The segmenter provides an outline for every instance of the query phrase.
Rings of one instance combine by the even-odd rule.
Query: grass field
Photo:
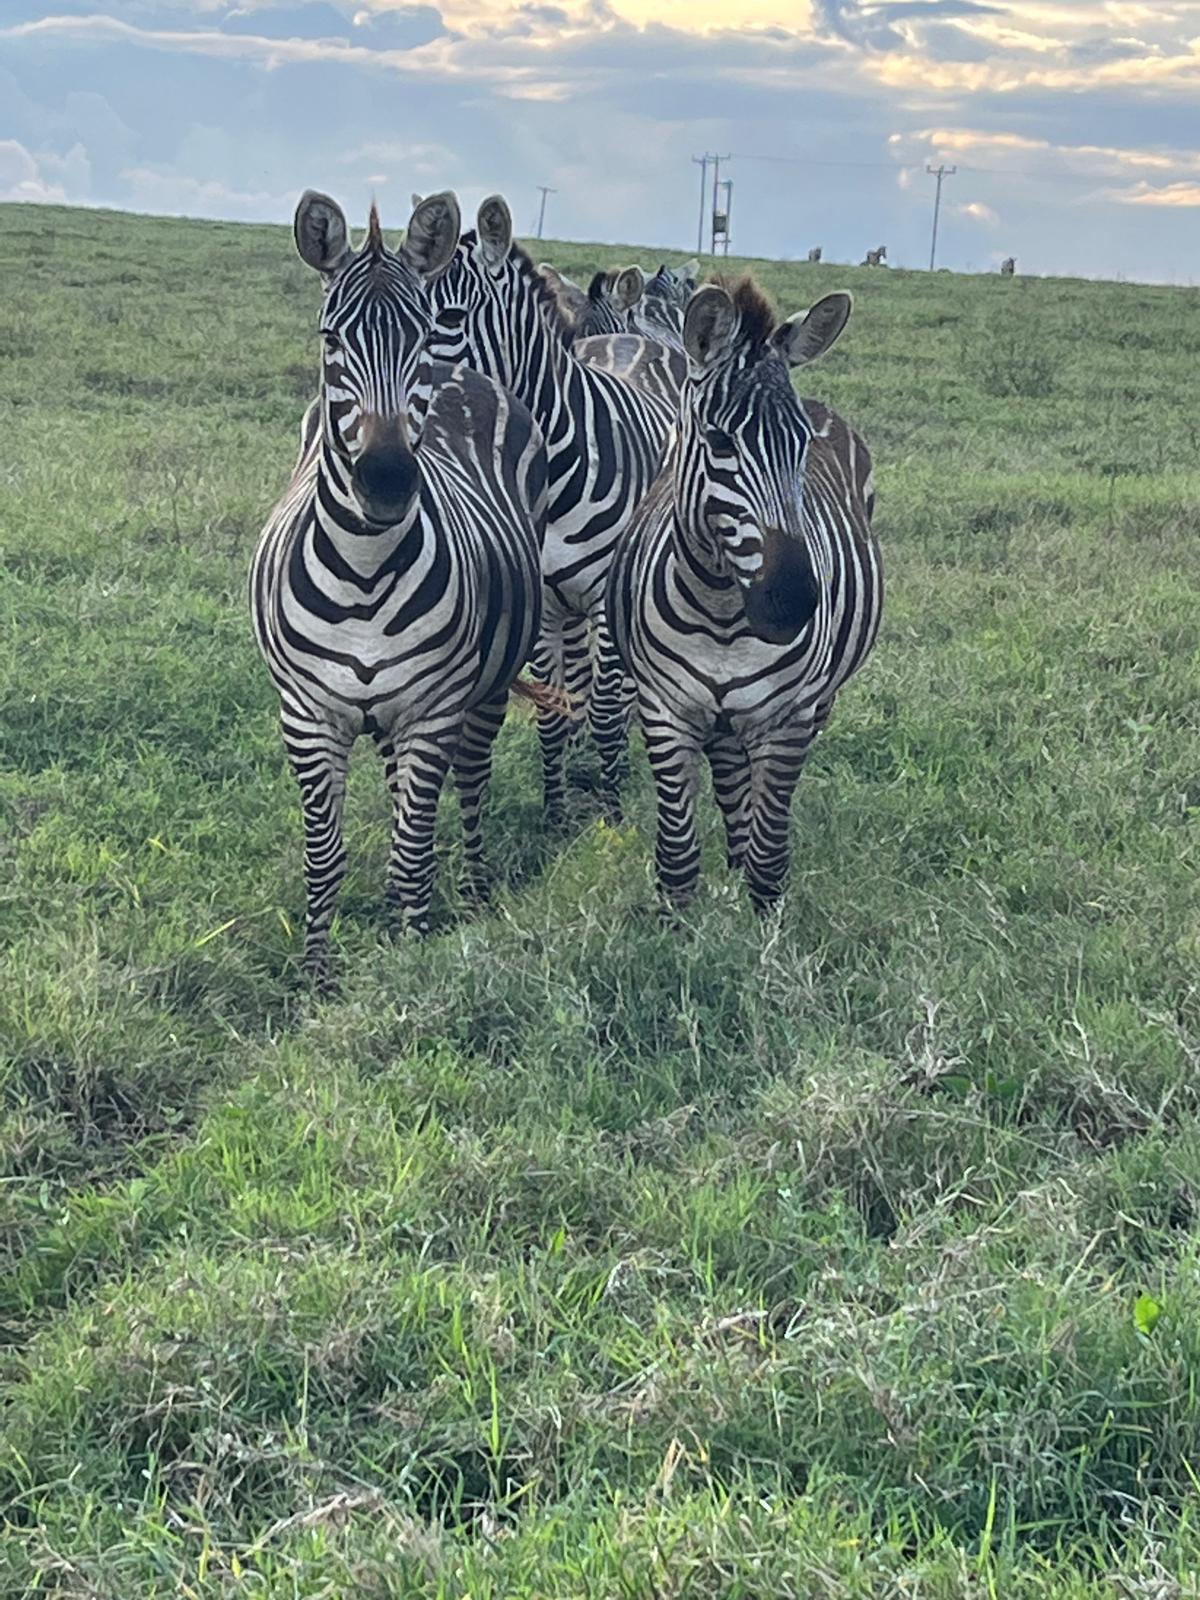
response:
[[[763,264],[762,279],[788,312],[839,284],[858,296],[851,330],[809,382],[863,431],[875,450],[890,599],[881,643],[817,748],[796,802],[793,882],[782,925],[763,931],[726,872],[707,804],[705,890],[685,936],[660,931],[651,910],[649,784],[639,760],[626,829],[597,823],[584,790],[565,846],[541,837],[532,726],[516,714],[502,739],[488,841],[502,887],[487,917],[460,912],[454,801],[444,803],[438,934],[424,944],[387,939],[380,908],[387,821],[380,769],[362,748],[348,813],[352,866],[335,943],[342,991],[319,1004],[299,984],[300,821],[243,595],[256,532],[287,479],[316,370],[317,285],[280,229],[0,207],[0,1083],[1,1593],[67,1596],[803,1597],[807,1600],[1173,1600],[1200,1590],[1200,1276],[1200,294],[1189,290]],[[546,256],[577,273],[639,252],[545,245]]]

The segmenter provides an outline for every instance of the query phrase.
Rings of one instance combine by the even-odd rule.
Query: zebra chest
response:
[[[782,645],[764,641],[751,631],[739,602],[729,589],[709,592],[681,579],[672,556],[664,551],[661,569],[664,582],[647,584],[634,632],[638,635],[635,651],[648,675],[658,680],[660,690],[699,732],[750,734],[805,719],[809,707],[820,700],[832,677],[832,614],[825,607],[793,642]]]
[[[357,726],[364,711],[389,720],[409,709],[416,710],[444,691],[445,676],[458,672],[475,651],[473,570],[449,558],[444,542],[420,540],[405,561],[382,560],[374,569],[355,569],[341,552],[328,550],[318,538],[296,546],[278,589],[272,663],[277,676],[325,712]]]

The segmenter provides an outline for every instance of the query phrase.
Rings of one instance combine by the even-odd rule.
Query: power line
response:
[[[839,168],[884,171],[894,173],[903,171],[918,172],[922,170],[922,163],[847,161],[777,155],[735,153],[733,160],[781,164],[803,167]],[[1117,176],[1113,173],[1088,175],[1066,171],[1055,171],[1009,168],[997,168],[963,163],[957,170],[964,173],[1049,182],[1072,183],[1088,187]]]

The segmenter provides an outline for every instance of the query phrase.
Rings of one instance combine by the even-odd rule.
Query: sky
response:
[[[990,270],[1011,253],[1020,271],[1200,283],[1200,0],[429,0],[0,0],[0,197],[220,218],[286,222],[305,186],[333,193],[360,226],[375,195],[386,227],[406,224],[412,190],[456,189],[468,218],[484,194],[506,194],[519,232],[531,231],[547,184],[546,236],[695,249],[701,168],[691,158],[709,151],[730,157],[732,248],[749,256],[800,257],[820,243],[828,260],[859,261],[867,248],[885,243],[893,266],[927,266],[935,164],[955,165],[944,186],[938,263],[960,270]]]

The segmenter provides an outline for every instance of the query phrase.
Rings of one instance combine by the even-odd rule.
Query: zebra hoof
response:
[[[609,790],[604,793],[602,804],[602,816],[604,821],[611,826],[620,827],[624,820],[622,799],[619,791]]]
[[[411,935],[423,938],[429,936],[432,931],[431,917],[428,910],[416,912],[404,906],[397,900],[389,897],[386,902],[389,930],[395,938]]]
[[[330,958],[327,954],[321,957],[306,959],[303,970],[305,980],[312,993],[319,998],[331,997],[336,991],[337,986],[333,976]]]
[[[751,891],[751,903],[755,912],[761,921],[765,921],[773,915],[780,912],[782,904],[782,896],[779,892],[768,896],[758,895]]]
[[[461,886],[461,896],[466,906],[471,909],[478,910],[486,909],[491,904],[491,883],[484,875],[466,875]]]

